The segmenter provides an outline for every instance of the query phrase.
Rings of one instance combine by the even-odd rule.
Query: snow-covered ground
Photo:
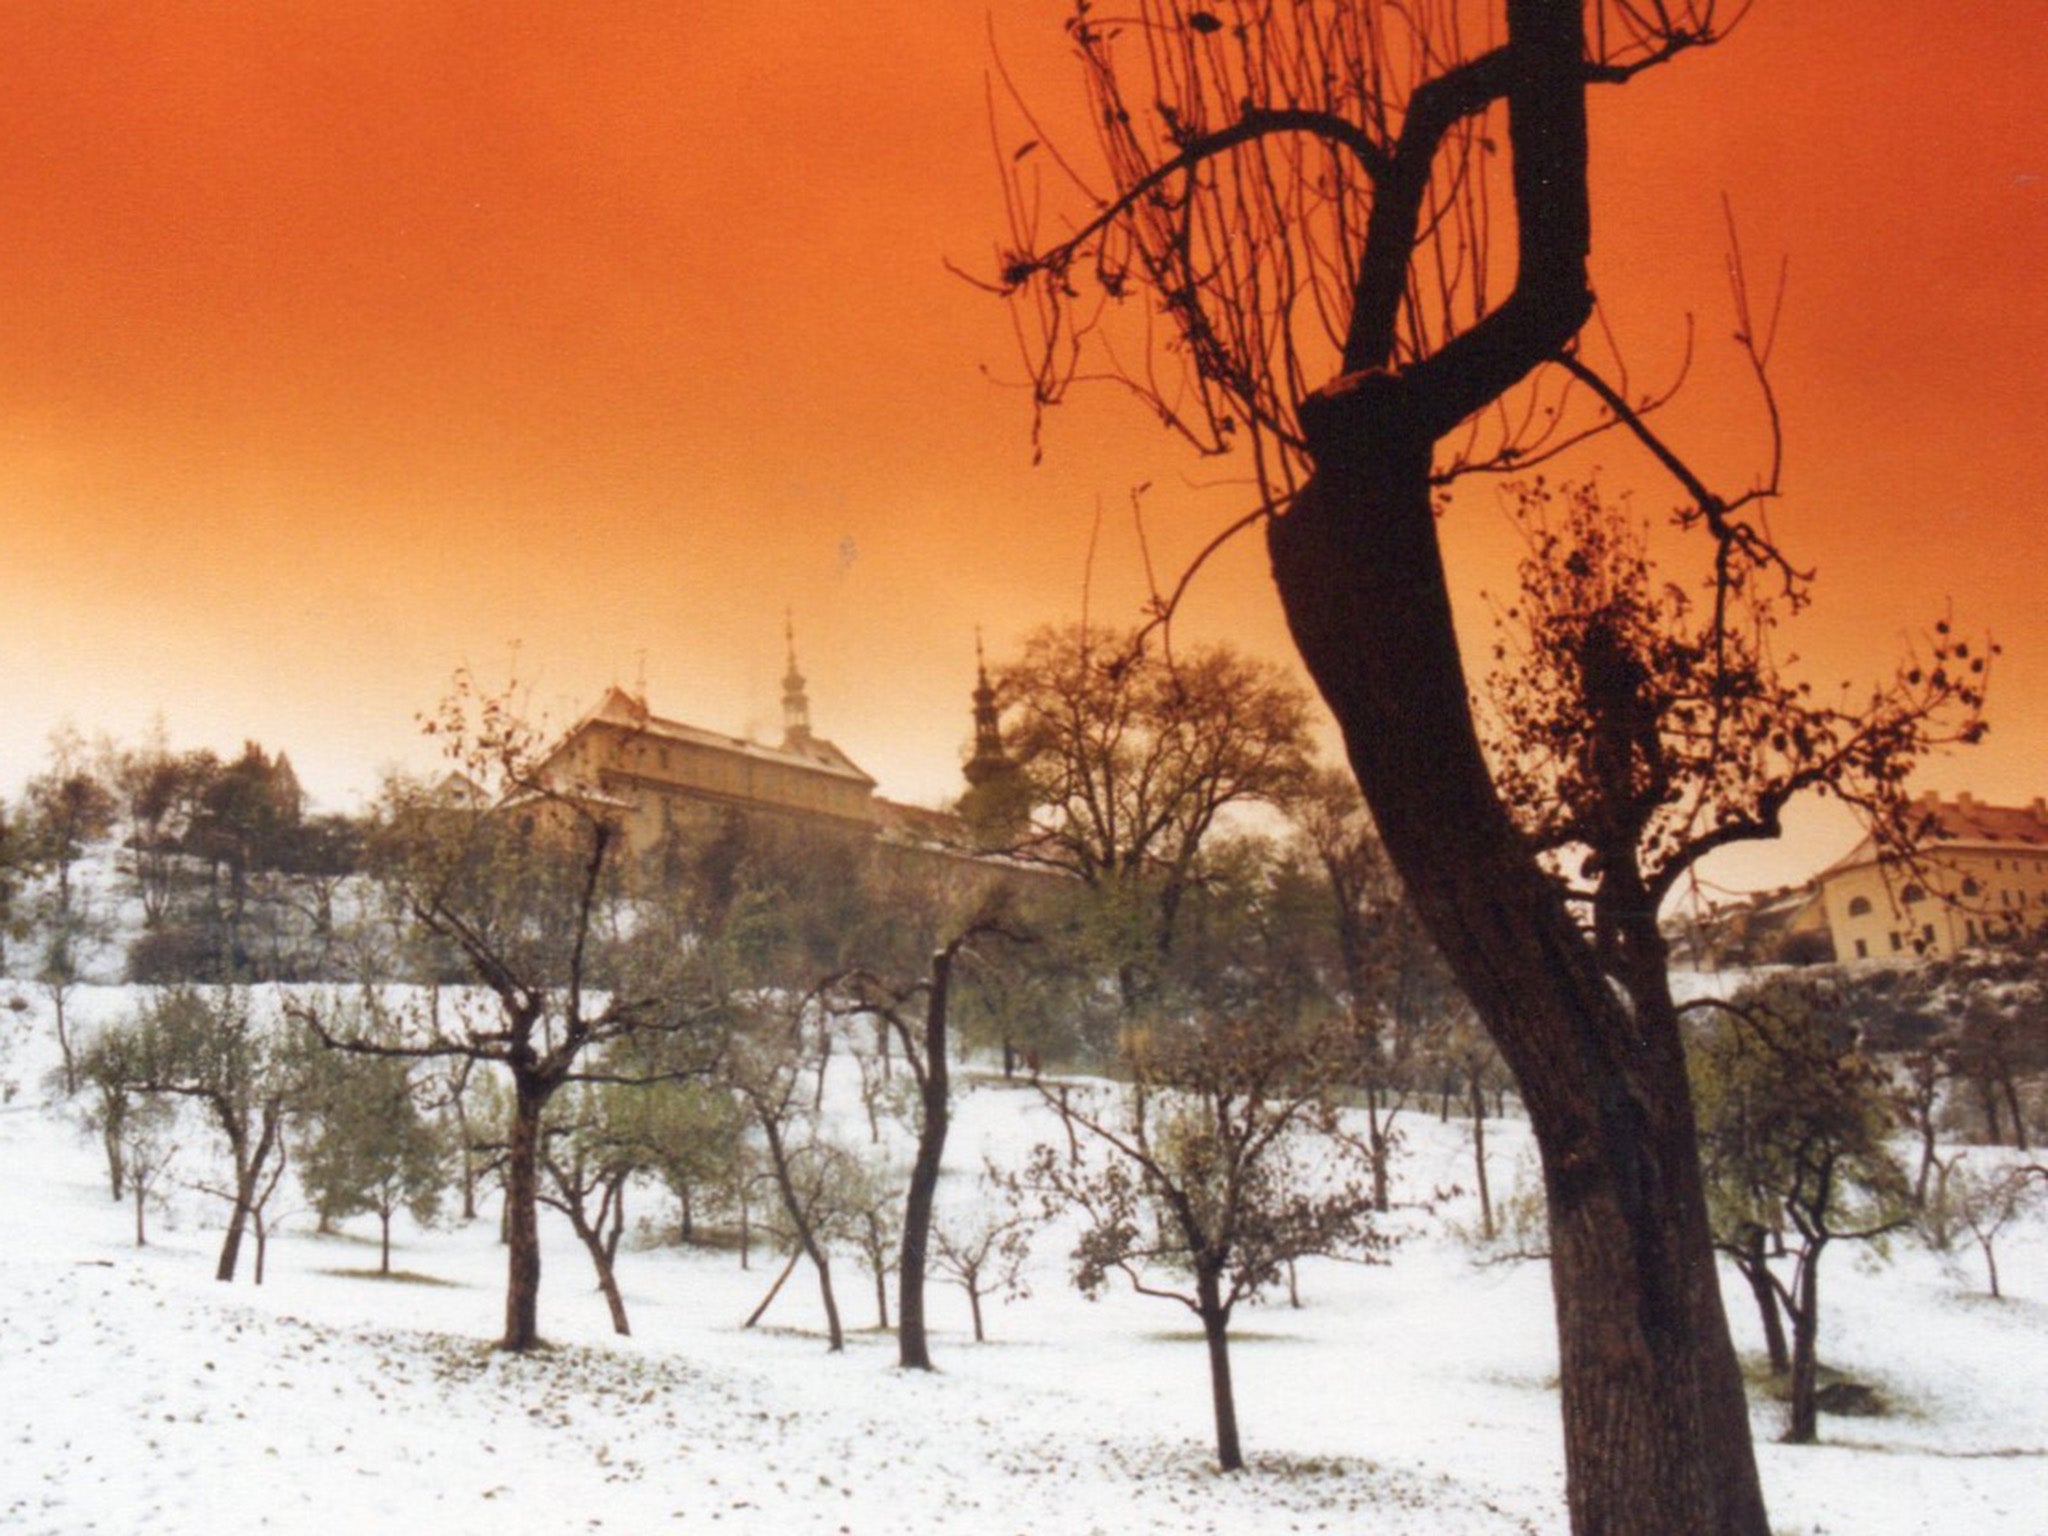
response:
[[[475,1533],[690,1530],[778,1533],[1258,1533],[1363,1531],[1457,1536],[1564,1530],[1548,1276],[1538,1263],[1478,1265],[1437,1214],[1382,1267],[1306,1265],[1299,1311],[1280,1298],[1240,1314],[1234,1359],[1249,1471],[1227,1478],[1213,1472],[1205,1359],[1190,1318],[1170,1305],[1125,1294],[1088,1304],[1067,1287],[1059,1244],[1040,1241],[1030,1298],[990,1308],[991,1343],[974,1345],[960,1294],[934,1289],[936,1376],[897,1371],[889,1337],[858,1331],[843,1356],[827,1354],[813,1277],[799,1269],[757,1331],[740,1327],[774,1275],[769,1259],[641,1246],[620,1260],[635,1337],[618,1341],[568,1228],[547,1214],[542,1327],[556,1347],[522,1359],[495,1353],[504,1277],[493,1221],[403,1234],[397,1265],[437,1283],[374,1280],[374,1223],[323,1240],[298,1219],[271,1246],[264,1286],[212,1281],[220,1204],[181,1191],[138,1251],[128,1210],[109,1201],[97,1152],[35,1086],[52,1057],[46,999],[6,984],[31,1006],[10,1020],[0,1068],[24,1085],[0,1117],[0,1529],[30,1533],[364,1532]],[[1954,1270],[1907,1244],[1881,1267],[1844,1248],[1827,1259],[1823,1358],[1891,1399],[1883,1419],[1824,1418],[1821,1447],[1777,1446],[1778,1408],[1758,1405],[1760,1453],[1775,1526],[1781,1533],[2039,1535],[2048,1512],[2048,1235],[2039,1221],[2000,1246],[2006,1301],[1985,1300],[1973,1254]],[[947,1196],[970,1189],[985,1151],[1011,1160],[1052,1128],[1032,1093],[981,1081],[962,1095]],[[1411,1112],[1406,1186],[1421,1190],[1463,1176],[1465,1132]],[[873,1323],[872,1287],[850,1254],[837,1265],[841,1305],[851,1324]],[[1508,1189],[1525,1141],[1512,1121],[1489,1126],[1496,1190]],[[82,988],[70,1006],[81,1021],[127,1006],[122,988]],[[1756,1344],[1743,1294],[1729,1291],[1739,1343]]]

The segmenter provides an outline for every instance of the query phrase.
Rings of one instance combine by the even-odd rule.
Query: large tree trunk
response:
[[[1393,861],[1421,917],[1515,1075],[1544,1163],[1560,1352],[1566,1461],[1573,1528],[1580,1536],[1765,1536],[1767,1530],[1741,1383],[1721,1304],[1697,1163],[1696,1137],[1676,1020],[1667,1008],[1632,1017],[1597,966],[1589,945],[1498,801],[1474,732],[1430,500],[1431,441],[1382,404],[1376,375],[1347,403],[1343,433],[1319,444],[1316,472],[1291,510],[1270,525],[1274,572],[1296,643],[1342,731],[1350,761]]]
[[[515,1075],[512,1125],[505,1166],[505,1232],[508,1260],[505,1331],[500,1346],[509,1351],[529,1351],[539,1343],[537,1308],[542,1266],[538,1235],[538,1184],[537,1169],[542,1117],[551,1089],[531,1076]]]
[[[934,955],[923,1042],[923,1070],[920,1082],[921,1115],[918,1144],[906,1194],[899,1266],[898,1332],[900,1365],[907,1369],[931,1370],[925,1307],[927,1264],[935,1198],[950,1121],[949,1067],[946,1048],[948,994],[954,950],[944,949]]]

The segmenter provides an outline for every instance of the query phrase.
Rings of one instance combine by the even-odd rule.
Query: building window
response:
[[[1961,888],[1963,896],[1972,897],[1980,895],[1983,889],[1973,877],[1965,877]]]
[[[1895,952],[1901,951],[1903,947],[1901,934],[1897,931],[1892,931],[1888,935],[1891,949]]]
[[[1848,904],[1847,913],[1850,917],[1857,917],[1867,915],[1872,911],[1872,904],[1868,898],[1860,895],[1851,899]]]
[[[1921,931],[1923,941],[1930,946],[1935,942],[1935,927],[1931,923],[1923,926]]]
[[[1862,939],[1856,939],[1854,944],[1857,959],[1868,958],[1867,943]]]
[[[1916,904],[1924,900],[1926,894],[1923,888],[1915,883],[1905,887],[1901,896],[1902,903],[1908,905]]]

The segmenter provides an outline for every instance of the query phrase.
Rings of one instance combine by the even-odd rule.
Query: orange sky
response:
[[[9,0],[0,23],[0,792],[11,795],[60,720],[133,738],[161,708],[177,746],[283,746],[322,801],[345,806],[392,760],[425,761],[411,724],[464,659],[500,678],[512,663],[557,720],[643,674],[656,709],[719,728],[775,728],[783,610],[793,609],[817,725],[905,799],[954,791],[978,622],[998,656],[1031,624],[1079,611],[1091,521],[1106,510],[1091,599],[1098,617],[1126,616],[1142,592],[1126,494],[1146,479],[1162,568],[1243,504],[1216,468],[1181,464],[1148,421],[1107,393],[1064,409],[1034,470],[1024,400],[982,373],[1014,374],[1007,315],[941,266],[986,263],[1002,216],[983,103],[990,28],[1034,98],[1056,114],[1070,95],[1056,0],[918,3],[336,0],[231,6],[151,0]],[[1646,377],[1674,349],[1687,309],[1710,344],[1726,333],[1721,194],[1732,197],[1753,270],[1792,273],[1776,372],[1791,454],[1778,532],[1824,579],[1800,645],[1826,679],[1876,672],[1944,605],[2003,642],[1989,743],[1924,780],[2012,801],[2048,791],[2048,624],[2038,563],[2048,252],[2048,5],[2038,0],[1766,0],[1731,42],[1596,100],[1596,286]],[[1286,655],[1259,548],[1246,542],[1199,589],[1187,627]],[[1746,478],[1756,417],[1712,350],[1670,426],[1728,480]],[[1502,579],[1501,515],[1477,488],[1452,513],[1453,548],[1475,581]],[[1589,456],[1661,507],[1667,495],[1618,440]]]

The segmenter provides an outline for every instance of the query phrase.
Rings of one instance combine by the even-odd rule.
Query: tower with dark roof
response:
[[[794,644],[793,619],[786,616],[787,669],[783,681],[783,704],[785,731],[783,744],[786,749],[800,750],[811,742],[811,728],[806,682],[799,669]]]

